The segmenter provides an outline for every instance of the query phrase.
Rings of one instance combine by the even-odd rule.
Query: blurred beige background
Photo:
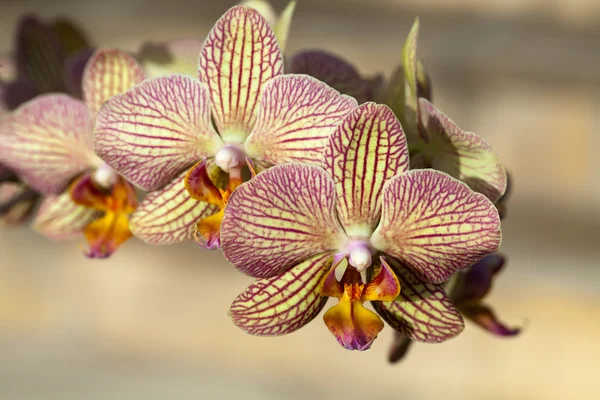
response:
[[[400,59],[400,48],[414,16],[421,16],[420,52],[433,77],[436,103],[465,129],[479,133],[497,149],[515,179],[514,192],[504,227],[504,250],[510,261],[490,299],[505,322],[527,326],[520,337],[504,340],[490,337],[471,325],[456,339],[442,345],[417,345],[400,365],[385,362],[392,331],[386,328],[368,353],[347,352],[337,345],[319,318],[305,328],[284,338],[250,338],[231,324],[225,315],[230,301],[252,280],[238,273],[215,253],[203,251],[192,244],[169,247],[149,247],[132,239],[109,261],[90,262],[81,256],[78,241],[54,244],[25,229],[0,232],[0,400],[50,399],[258,399],[359,399],[554,400],[600,398],[597,382],[600,354],[600,158],[597,151],[600,147],[600,7],[597,0],[516,0],[499,2],[478,0],[331,1],[299,0],[289,42],[289,53],[304,48],[326,48],[355,61],[364,73],[390,72]],[[190,36],[203,37],[233,1],[183,0],[73,0],[51,1],[0,0],[0,52],[10,51],[14,25],[22,13],[32,10],[45,17],[65,15],[79,20],[98,44],[135,50],[143,39],[160,40]],[[273,2],[280,11],[286,2]]]

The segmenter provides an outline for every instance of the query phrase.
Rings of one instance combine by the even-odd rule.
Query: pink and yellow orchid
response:
[[[322,151],[327,139],[342,118],[358,105],[355,100],[338,92],[313,78],[305,75],[283,75],[283,57],[272,29],[258,11],[244,6],[236,6],[225,13],[214,26],[203,45],[199,59],[198,80],[182,75],[171,75],[148,80],[128,91],[109,100],[100,111],[95,132],[95,150],[105,162],[133,183],[151,192],[133,215],[131,225],[133,233],[148,243],[165,244],[180,242],[195,237],[205,247],[214,248],[219,246],[220,221],[229,196],[242,181],[246,161],[254,172],[272,164],[288,162],[320,163]]]
[[[6,114],[20,105],[39,94],[54,91],[67,92],[81,96],[81,66],[91,55],[88,42],[81,30],[68,20],[59,19],[46,23],[31,15],[25,15],[20,21],[16,30],[14,54],[0,59],[0,115]],[[18,176],[6,166],[0,166],[0,224],[11,226],[24,222],[32,212],[39,198],[39,194],[19,180]],[[0,131],[0,138],[4,133]]]
[[[409,171],[409,156],[405,136],[398,120],[387,106],[365,103],[347,115],[328,140],[322,160],[322,167],[302,164],[284,164],[269,169],[238,188],[229,199],[222,225],[221,239],[224,256],[241,271],[259,279],[235,300],[229,311],[234,323],[247,332],[256,335],[275,335],[289,333],[311,321],[325,305],[326,296],[337,297],[340,302],[324,315],[325,323],[344,348],[361,350],[368,349],[383,326],[378,316],[361,305],[365,301],[372,301],[377,313],[395,329],[411,339],[427,342],[441,342],[457,335],[463,328],[463,321],[441,285],[455,273],[498,249],[501,241],[500,224],[497,210],[488,199],[447,174],[431,170]],[[340,282],[336,280],[336,270],[347,264]],[[368,279],[364,284],[362,272]]]
[[[126,53],[116,50],[99,50],[90,60],[85,69],[83,80],[84,102],[65,94],[50,94],[39,96],[22,105],[3,121],[3,127],[6,131],[0,146],[0,160],[11,168],[25,183],[46,196],[34,221],[35,228],[48,237],[62,239],[83,233],[89,242],[88,256],[95,258],[107,257],[122,243],[131,236],[128,226],[128,218],[138,204],[132,186],[94,154],[92,137],[93,125],[99,108],[110,97],[143,80],[143,72],[135,60]]]
[[[499,320],[491,307],[483,303],[483,299],[491,292],[493,280],[503,267],[505,263],[505,257],[497,252],[485,257],[467,269],[459,272],[448,284],[451,298],[454,304],[464,317],[474,322],[488,332],[499,337],[513,337],[520,332],[520,328],[510,328]],[[390,350],[389,357],[390,362],[398,362],[405,356],[411,344],[412,340],[398,333],[395,338]]]

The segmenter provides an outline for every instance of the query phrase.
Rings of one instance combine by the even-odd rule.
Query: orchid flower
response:
[[[343,59],[327,53],[315,51],[302,52],[292,58],[291,66],[292,72],[303,72],[316,77],[343,93],[355,96],[360,102],[377,99],[390,106],[405,130],[411,155],[411,168],[432,168],[445,172],[466,183],[474,190],[482,193],[495,203],[506,190],[507,181],[505,169],[495,152],[482,138],[471,132],[463,131],[445,115],[434,107],[430,101],[432,97],[430,81],[423,64],[417,55],[417,46],[419,23],[418,18],[413,25],[402,49],[402,57],[403,65],[397,69],[388,83],[382,83],[377,79],[367,79],[361,76],[355,68]]]
[[[39,94],[54,91],[70,92],[76,94],[81,94],[81,63],[89,58],[89,45],[86,38],[76,26],[68,20],[58,19],[45,24],[31,14],[22,18],[17,27],[14,54],[0,59],[0,115],[6,114],[28,100]],[[18,179],[15,173],[5,166],[0,165],[0,224],[11,226],[24,222],[32,212],[40,195]],[[4,132],[0,132],[1,138]]]
[[[0,160],[18,174],[25,183],[46,196],[34,221],[35,228],[48,237],[62,239],[83,233],[90,245],[86,255],[93,258],[108,257],[117,247],[131,236],[128,226],[128,216],[136,209],[137,201],[132,186],[94,154],[92,136],[93,126],[98,110],[107,99],[142,81],[143,73],[136,61],[126,53],[116,50],[98,50],[85,67],[83,79],[84,102],[65,94],[48,94],[39,96],[21,106],[2,123],[6,132],[0,145]]]
[[[100,112],[95,132],[95,147],[98,154],[105,162],[133,183],[150,192],[130,221],[133,233],[146,242],[156,244],[170,244],[193,238],[207,248],[218,248],[221,217],[229,196],[243,181],[242,171],[247,160],[254,172],[269,165],[290,162],[320,163],[323,146],[340,119],[357,106],[357,101],[306,75],[283,75],[283,58],[272,30],[265,19],[254,9],[243,6],[236,6],[227,11],[217,22],[204,43],[199,60],[199,81],[179,74],[151,79],[108,101]]]
[[[234,323],[247,332],[256,335],[278,335],[292,332],[312,320],[325,305],[327,295],[338,298],[339,302],[324,315],[325,324],[344,348],[362,350],[369,348],[383,325],[379,317],[362,306],[363,301],[372,301],[377,313],[394,328],[411,339],[428,342],[441,342],[462,332],[463,322],[441,285],[455,273],[498,249],[501,239],[499,213],[488,199],[447,174],[432,170],[409,171],[409,156],[405,136],[398,120],[387,106],[367,102],[349,113],[328,139],[322,160],[322,167],[302,164],[284,164],[268,169],[238,188],[229,199],[222,225],[221,239],[224,256],[239,270],[258,279],[232,303],[230,314]],[[348,264],[340,282],[336,278],[336,269]],[[368,282],[363,282],[361,273],[366,271]]]
[[[137,57],[145,69],[148,78],[158,77],[174,73],[196,77],[198,73],[198,56],[202,49],[203,41],[193,38],[184,38],[162,43],[146,43],[142,45]],[[268,1],[262,0],[246,0],[239,4],[256,9],[265,19],[272,28],[280,49],[284,53],[286,45],[292,18],[295,9],[296,1],[289,2],[283,12],[278,16]]]
[[[488,295],[491,290],[493,280],[505,263],[505,257],[498,253],[494,253],[485,257],[467,269],[455,275],[455,279],[449,282],[452,301],[463,316],[472,321],[490,333],[500,337],[511,337],[516,335],[520,332],[520,328],[511,328],[499,321],[491,307],[483,303],[483,299]],[[412,342],[409,338],[397,334],[392,345],[389,357],[391,363],[400,361],[405,355]]]

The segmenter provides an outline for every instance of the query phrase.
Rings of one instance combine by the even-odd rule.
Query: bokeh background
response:
[[[516,0],[499,2],[482,0],[299,0],[291,30],[289,53],[308,48],[325,48],[354,61],[364,73],[390,73],[399,62],[401,45],[415,15],[421,18],[420,54],[432,74],[436,104],[464,128],[478,133],[494,146],[514,177],[514,189],[504,230],[503,250],[510,260],[490,298],[502,319],[525,330],[514,339],[494,339],[470,324],[460,337],[441,345],[417,345],[402,363],[391,366],[386,360],[392,329],[386,328],[368,353],[347,352],[338,346],[319,318],[304,329],[283,338],[255,338],[233,327],[226,314],[229,303],[252,280],[236,272],[215,252],[202,251],[193,244],[154,248],[132,239],[109,261],[87,261],[78,250],[83,241],[53,243],[24,228],[0,231],[0,400],[49,399],[248,399],[480,399],[553,400],[600,398],[598,382],[600,351],[600,159],[596,150],[600,148],[600,6],[597,0]],[[144,40],[158,41],[183,37],[205,37],[215,20],[235,1],[203,0],[61,0],[0,0],[0,52],[10,52],[15,25],[23,13],[33,11],[43,17],[67,16],[78,20],[97,44],[136,50]],[[286,1],[273,1],[275,9],[282,10]]]

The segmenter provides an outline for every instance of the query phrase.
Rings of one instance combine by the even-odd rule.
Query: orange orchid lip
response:
[[[323,317],[325,324],[341,345],[346,349],[363,351],[369,349],[384,325],[379,316],[362,305],[366,301],[392,301],[400,294],[400,285],[395,275],[382,258],[382,266],[378,275],[367,284],[363,283],[360,273],[355,267],[348,265],[340,282],[335,277],[335,271],[340,262],[334,265],[321,283],[321,295],[335,297],[339,300],[339,303],[328,310]]]
[[[88,242],[89,248],[85,255],[91,258],[105,258],[111,255],[118,247],[132,236],[129,226],[129,217],[137,207],[137,198],[133,188],[125,179],[118,177],[115,183],[108,190],[97,185],[91,174],[86,174],[74,181],[69,190],[73,201],[77,204],[98,211],[100,216],[84,227],[83,233]]]
[[[241,166],[229,169],[228,179],[226,188],[222,189],[216,186],[210,178],[208,173],[206,159],[199,162],[189,170],[184,179],[184,184],[191,197],[197,200],[218,206],[220,211],[203,219],[198,222],[194,235],[194,239],[202,246],[208,249],[216,249],[220,247],[220,227],[226,205],[233,191],[243,182],[241,174]]]

